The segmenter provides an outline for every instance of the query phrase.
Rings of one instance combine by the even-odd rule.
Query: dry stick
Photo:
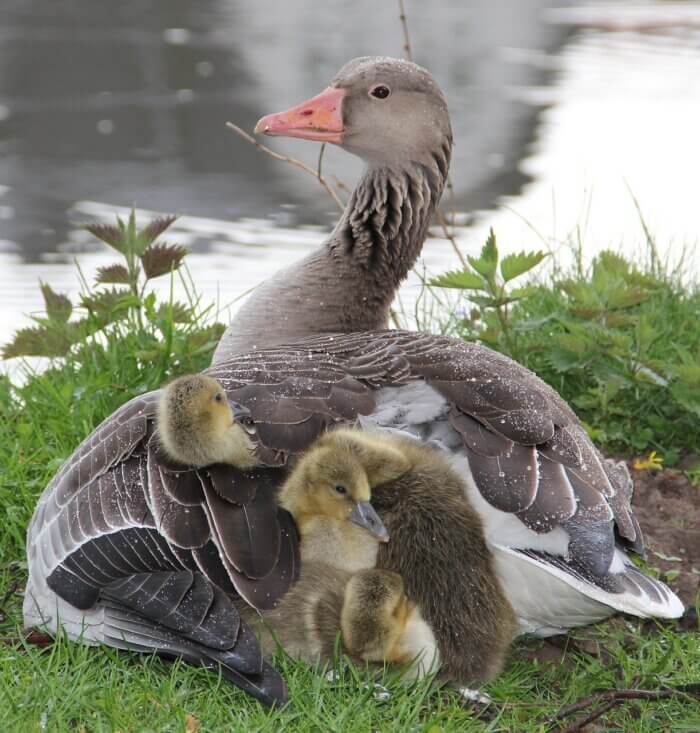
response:
[[[340,190],[344,191],[348,194],[352,193],[349,187],[340,179],[337,176],[333,175],[334,185]]]
[[[333,199],[340,210],[343,211],[345,207],[343,203],[324,177],[319,174],[319,172],[300,160],[276,152],[262,144],[238,126],[230,122],[226,122],[226,126],[242,138],[263,152],[275,159],[288,163],[297,167],[304,171],[318,180],[319,182]]]
[[[700,698],[700,683],[691,683],[674,687],[667,687],[657,690],[633,689],[613,689],[603,690],[581,699],[576,702],[564,707],[556,714],[547,718],[545,722],[554,723],[597,702],[618,704],[626,700],[644,700],[655,701],[672,698],[678,696],[690,696]]]
[[[404,4],[404,0],[398,0],[399,10],[399,16],[402,27],[404,39],[404,44],[403,48],[407,59],[411,62],[413,59],[408,24]],[[439,208],[436,213],[437,220],[443,231],[445,238],[449,240],[463,267],[467,268],[467,263],[459,249],[454,235],[450,233],[445,216]],[[447,186],[453,198],[453,189],[451,181],[448,176]],[[453,208],[452,219],[454,225],[454,210]]]
[[[584,729],[584,727],[598,719],[607,712],[618,705],[622,701],[618,700],[612,700],[601,706],[593,711],[588,715],[586,717],[578,719],[561,731],[561,733],[578,733]]]
[[[449,240],[453,248],[463,267],[467,268],[467,262],[459,249],[455,236],[449,231],[447,222],[441,210],[437,208],[436,217],[443,231],[445,238]]]
[[[403,0],[398,0],[400,14],[399,16],[402,26],[404,38],[404,44],[403,48],[407,59],[412,62],[412,53],[406,15]]]

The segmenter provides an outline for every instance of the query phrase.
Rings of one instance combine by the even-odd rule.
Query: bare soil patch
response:
[[[667,469],[653,472],[645,470],[641,471],[630,468],[634,481],[633,509],[643,531],[647,550],[647,562],[662,571],[662,579],[679,595],[686,606],[695,605],[700,587],[700,486],[693,486],[683,473]]]

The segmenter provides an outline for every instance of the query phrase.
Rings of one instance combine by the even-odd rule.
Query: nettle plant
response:
[[[87,347],[97,347],[122,338],[129,338],[139,362],[165,363],[186,350],[189,356],[207,349],[220,338],[223,326],[204,324],[207,309],[202,309],[196,296],[192,295],[185,304],[172,298],[172,279],[169,299],[159,301],[155,292],[149,286],[154,279],[168,275],[173,276],[182,266],[187,250],[182,246],[156,241],[176,220],[175,216],[159,217],[140,229],[136,227],[135,215],[133,211],[126,221],[117,216],[116,225],[96,224],[86,225],[85,229],[118,253],[123,260],[98,269],[91,286],[80,272],[82,292],[75,304],[67,295],[55,292],[47,283],[40,283],[45,306],[45,315],[31,315],[35,325],[17,331],[13,340],[2,349],[2,357],[6,359],[17,357],[81,357]]]
[[[510,356],[535,372],[572,404],[593,438],[608,451],[628,453],[659,451],[654,460],[673,466],[681,456],[696,454],[700,439],[700,291],[682,285],[678,279],[653,266],[642,268],[611,251],[602,251],[585,270],[581,265],[567,274],[554,273],[551,280],[512,288],[511,281],[535,268],[546,256],[541,252],[521,253],[500,258],[492,232],[478,258],[468,258],[470,268],[445,274],[431,282],[433,286],[463,289],[468,300],[455,330],[465,340],[477,340]],[[700,471],[700,461],[689,470]]]
[[[465,338],[468,332],[491,347],[514,356],[517,349],[513,323],[511,318],[512,306],[533,292],[532,286],[512,287],[512,281],[529,272],[539,265],[548,255],[541,251],[510,254],[500,259],[494,231],[490,231],[479,257],[467,256],[468,267],[446,273],[428,282],[431,286],[469,291],[468,300],[475,306],[464,312],[460,330]]]

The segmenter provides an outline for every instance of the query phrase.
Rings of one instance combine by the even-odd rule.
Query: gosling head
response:
[[[402,577],[396,573],[388,570],[374,569],[354,574],[346,586],[341,616],[341,625],[343,641],[350,652],[366,661],[381,662],[403,662],[399,649],[401,639],[414,606],[407,598]]]
[[[321,440],[307,451],[297,463],[279,495],[279,503],[293,515],[303,535],[304,520],[317,517],[323,517],[340,522],[348,521],[360,526],[381,542],[387,542],[389,538],[388,531],[370,502],[371,492],[368,475],[358,455],[351,447],[327,443]]]
[[[243,469],[256,466],[255,447],[251,437],[256,432],[248,409],[229,400],[221,384],[216,379],[199,374],[185,376],[175,380],[163,390],[158,407],[157,428],[161,444],[166,454],[176,462],[199,467],[217,463],[228,463]]]

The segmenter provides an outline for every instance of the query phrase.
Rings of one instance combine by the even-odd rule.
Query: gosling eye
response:
[[[378,84],[370,89],[369,94],[374,97],[378,99],[385,99],[389,97],[391,93],[390,88],[382,84]]]
[[[214,395],[214,401],[219,402],[219,403],[223,401],[223,397],[222,393],[218,392]]]
[[[338,485],[334,486],[335,491],[339,494],[341,495],[345,495],[348,493],[347,488],[343,485]]]

